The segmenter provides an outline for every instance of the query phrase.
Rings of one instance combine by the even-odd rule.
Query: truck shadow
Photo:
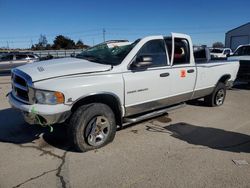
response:
[[[169,134],[173,137],[186,142],[190,144],[200,146],[204,146],[204,149],[209,148],[219,150],[239,153],[242,152],[246,153],[250,153],[250,136],[245,134],[233,132],[215,128],[197,126],[181,122],[182,123],[172,124],[162,127],[155,125],[146,127],[146,130],[154,132],[165,133]]]
[[[37,145],[36,140],[41,139],[43,143],[41,147],[50,147],[52,146],[61,149],[69,151],[70,145],[67,138],[67,130],[65,125],[57,125],[53,126],[54,128],[53,132],[50,132],[50,131],[49,127],[42,127],[39,125],[30,125],[26,123],[25,122],[23,118],[21,113],[17,110],[10,108],[8,109],[0,110],[0,142],[12,143],[17,145],[31,143]],[[37,142],[41,144],[41,141]],[[43,144],[45,140],[46,144]]]
[[[207,107],[206,102],[205,104],[204,99],[194,99],[196,100],[191,100],[186,102],[186,104],[193,106]]]
[[[171,124],[165,127],[166,123],[171,123],[171,119],[164,116],[159,117],[154,119],[148,120],[151,121],[150,125],[146,125],[146,130],[151,132],[166,133],[177,139],[184,141],[190,144],[200,146],[204,146],[204,148],[210,148],[218,150],[234,152],[239,153],[239,152],[250,153],[250,136],[245,134],[233,132],[215,128],[197,126],[181,122],[176,124]],[[17,145],[31,143],[39,146],[38,147],[55,147],[64,150],[75,152],[70,145],[67,135],[67,127],[64,125],[55,125],[52,133],[48,127],[42,127],[38,125],[30,125],[24,122],[22,115],[19,111],[10,108],[8,109],[0,110],[0,142],[12,143]],[[46,144],[39,145],[37,140],[42,140],[46,142]],[[162,125],[158,125],[153,122],[160,122]]]

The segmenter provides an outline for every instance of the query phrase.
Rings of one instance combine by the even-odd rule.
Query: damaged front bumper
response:
[[[36,124],[47,125],[51,125],[59,123],[63,123],[70,115],[70,113],[66,112],[50,115],[45,115],[35,114],[35,115],[31,113],[23,111],[23,115],[26,122],[30,124]]]
[[[35,104],[29,105],[31,104],[25,104],[16,99],[10,92],[8,95],[9,102],[12,107],[21,110],[23,114],[25,121],[30,124],[35,124],[50,125],[58,123],[62,123],[66,121],[69,117],[71,115],[71,111],[69,106],[63,104],[57,105],[47,105]]]

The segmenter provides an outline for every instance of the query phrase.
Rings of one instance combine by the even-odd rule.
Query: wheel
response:
[[[224,102],[226,95],[226,88],[225,84],[220,82],[221,83],[218,83],[212,94],[209,94],[211,95],[205,97],[204,100],[206,105],[207,104],[209,106],[213,107],[217,106],[221,106]]]
[[[92,103],[94,104],[85,105],[78,108],[72,116],[69,123],[69,138],[72,142],[76,150],[82,152],[99,148],[104,146],[109,143],[113,141],[116,133],[116,126],[115,117],[113,112],[110,107],[104,104],[98,103]]]

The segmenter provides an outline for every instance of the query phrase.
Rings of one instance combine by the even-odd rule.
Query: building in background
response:
[[[227,32],[225,36],[225,46],[226,48],[230,48],[234,51],[239,45],[248,44],[250,44],[250,22],[243,25],[233,29]]]

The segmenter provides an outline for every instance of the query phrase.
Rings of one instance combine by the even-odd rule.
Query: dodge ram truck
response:
[[[109,41],[90,48],[73,58],[66,58],[37,62],[19,67],[12,70],[12,91],[7,95],[11,106],[22,111],[25,119],[28,123],[48,125],[64,123],[68,126],[70,139],[78,151],[86,151],[104,146],[114,139],[117,127],[136,122],[162,114],[186,101],[203,98],[208,106],[221,106],[225,99],[227,85],[235,80],[239,66],[239,61],[208,61],[196,63],[193,54],[193,45],[190,36],[184,34],[172,33],[170,37],[158,36],[150,36],[137,40],[133,43],[124,41]]]

